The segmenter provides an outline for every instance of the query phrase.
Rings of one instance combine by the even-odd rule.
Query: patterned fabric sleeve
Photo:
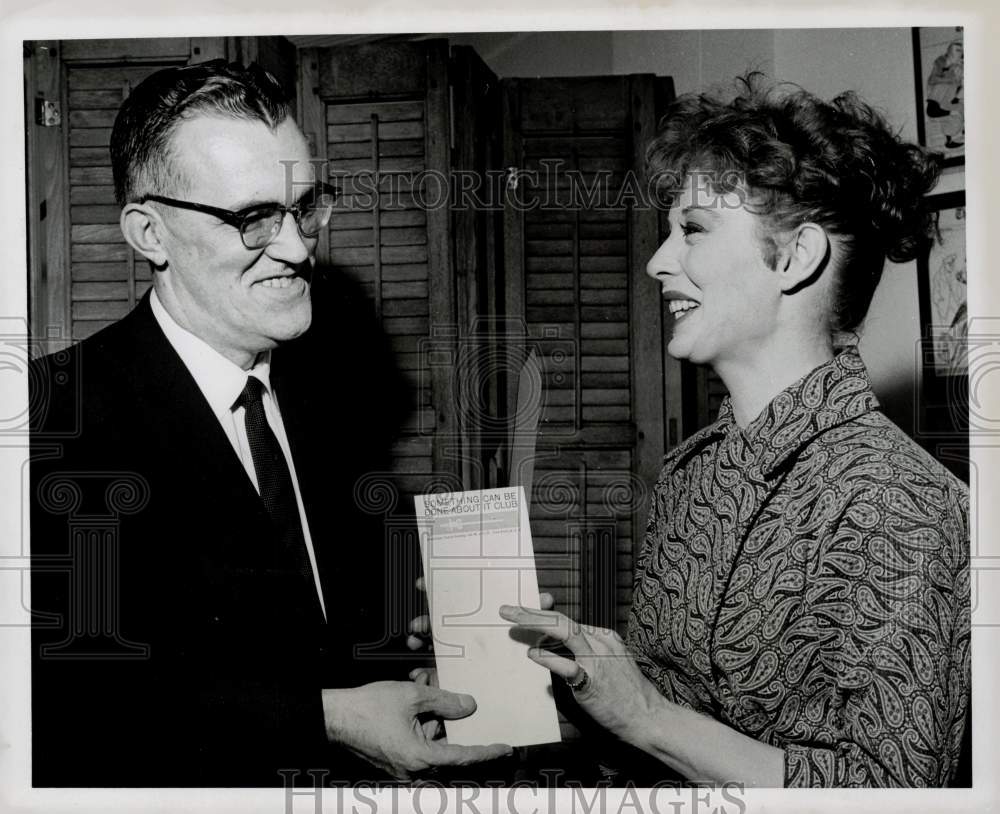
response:
[[[668,455],[663,468],[652,490],[644,538],[634,565],[634,594],[641,593],[642,576],[646,571],[648,559],[653,556],[660,543],[658,535],[670,465],[669,464],[672,456]],[[638,613],[637,606],[634,601],[629,616],[626,638],[630,652],[643,674],[660,687],[661,695],[663,692],[662,681],[657,680],[664,670],[640,644]]]
[[[830,661],[813,695],[805,697],[801,715],[812,723],[800,730],[810,738],[784,744],[786,787],[900,786],[945,786],[956,768],[970,688],[970,657],[968,496],[957,486],[910,479],[900,472],[893,487],[871,490],[850,501],[819,557],[809,617],[827,643],[819,657]]]

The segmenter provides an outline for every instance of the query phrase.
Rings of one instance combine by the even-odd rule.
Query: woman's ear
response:
[[[831,250],[831,242],[825,229],[816,223],[808,222],[797,227],[780,249],[777,270],[781,274],[780,284],[782,293],[791,294],[816,280],[828,263]]]
[[[167,251],[162,241],[164,227],[158,213],[146,204],[130,203],[124,207],[120,216],[120,228],[128,244],[158,268],[164,267],[167,262]]]

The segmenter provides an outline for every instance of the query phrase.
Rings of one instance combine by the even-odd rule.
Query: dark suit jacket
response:
[[[314,323],[307,335],[273,351],[272,378],[295,463],[321,573],[329,623],[324,623],[314,587],[280,553],[263,504],[198,387],[158,327],[146,298],[124,319],[73,348],[36,362],[31,371],[32,393],[33,781],[36,786],[281,786],[280,769],[329,769],[331,779],[356,779],[377,774],[326,743],[320,689],[406,676],[406,664],[356,658],[354,646],[379,641],[386,633],[385,545],[381,519],[359,510],[353,489],[360,473],[381,468],[406,402],[377,332],[363,319],[371,310],[334,280],[313,283]]]

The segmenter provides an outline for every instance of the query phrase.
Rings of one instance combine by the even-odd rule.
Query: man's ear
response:
[[[808,222],[795,228],[779,250],[777,269],[780,275],[780,285],[782,293],[789,294],[794,293],[817,279],[829,261],[831,249],[831,242],[825,229],[816,223]]]
[[[120,217],[120,227],[128,244],[158,268],[164,267],[167,262],[167,252],[162,240],[164,227],[158,213],[146,204],[130,203],[123,208]]]

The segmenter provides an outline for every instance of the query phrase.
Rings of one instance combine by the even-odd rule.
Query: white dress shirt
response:
[[[316,559],[293,460],[281,416],[276,394],[272,391],[269,380],[270,364],[270,350],[260,354],[252,368],[247,372],[223,356],[201,339],[179,325],[167,312],[153,290],[150,297],[150,303],[154,317],[170,343],[192,375],[218,420],[258,494],[259,486],[245,425],[245,408],[234,406],[245,386],[248,375],[256,377],[264,386],[262,398],[266,418],[286,459],[291,477],[305,542],[321,607],[326,617],[325,604],[316,563]]]

